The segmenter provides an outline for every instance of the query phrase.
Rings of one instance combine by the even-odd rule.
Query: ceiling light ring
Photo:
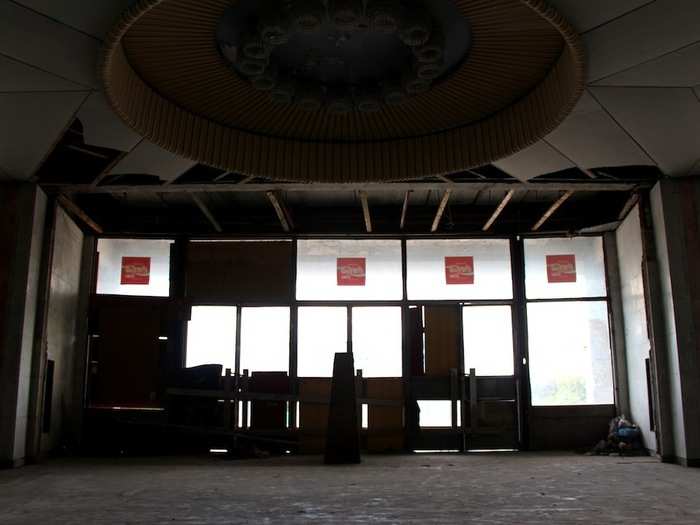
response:
[[[436,132],[375,139],[364,138],[346,142],[329,133],[326,138],[285,137],[231,123],[224,123],[173,98],[163,85],[151,82],[125,47],[125,36],[142,20],[159,11],[158,7],[181,3],[186,0],[136,0],[107,38],[100,59],[100,72],[109,104],[124,122],[145,138],[171,152],[216,167],[244,174],[299,181],[336,182],[340,180],[369,181],[404,180],[438,174],[449,174],[489,163],[517,152],[550,133],[571,111],[583,92],[585,81],[585,56],[580,37],[559,13],[549,7],[544,0],[513,0],[513,4],[526,6],[557,30],[565,44],[560,56],[539,83],[521,99],[480,120],[470,121]],[[293,119],[294,112],[286,109],[280,116]],[[215,0],[200,0],[212,4]]]
[[[317,35],[324,29],[323,21],[330,22],[338,33],[339,45],[352,38],[361,38],[361,33],[376,30],[379,34],[389,35],[408,48],[414,59],[406,63],[396,78],[378,78],[365,85],[330,86],[319,80],[321,107],[305,98],[297,106],[306,111],[317,111],[324,108],[335,115],[348,115],[355,111],[369,113],[378,111],[383,106],[395,106],[405,103],[410,97],[429,92],[435,81],[449,69],[442,60],[445,44],[438,28],[427,11],[417,7],[401,9],[398,0],[296,0],[270,0],[263,5],[256,31],[249,29],[240,46],[241,51],[221,52],[226,57],[234,56],[233,69],[259,90],[269,92],[271,101],[279,105],[294,104],[294,95],[287,90],[283,95],[273,90],[277,82],[290,83],[298,82],[298,70],[285,69],[275,56],[274,50],[293,41],[296,34]],[[305,71],[322,70],[328,57],[322,56],[308,56]],[[394,86],[382,100],[376,95],[387,91],[386,86]],[[399,95],[395,91],[400,84],[404,95]],[[338,101],[334,92],[343,91]],[[231,46],[230,42],[219,42],[223,46]],[[348,111],[348,100],[352,106]],[[367,92],[373,92],[369,99]],[[398,84],[396,79],[404,79]]]

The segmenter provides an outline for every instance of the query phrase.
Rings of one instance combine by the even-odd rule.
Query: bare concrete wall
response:
[[[78,321],[78,307],[80,296],[81,274],[81,264],[84,236],[82,232],[66,213],[60,207],[56,211],[53,250],[51,261],[45,342],[46,358],[54,362],[54,377],[50,427],[42,434],[41,447],[42,453],[56,450],[65,438],[69,431],[70,422],[81,408],[74,396],[73,383],[77,380],[76,353],[76,333]]]
[[[3,205],[3,219],[7,222],[0,233],[2,247],[10,257],[0,270],[5,273],[3,294],[0,298],[3,311],[0,347],[0,465],[21,465],[24,461],[28,419],[32,356],[42,248],[45,224],[46,196],[34,184],[9,184],[0,186],[0,201]]]
[[[700,339],[700,274],[697,269],[700,259],[700,237],[699,233],[700,217],[700,178],[677,180],[664,180],[653,189],[651,201],[663,300],[661,306],[664,314],[669,373],[670,378],[667,387],[670,393],[672,408],[673,439],[676,457],[681,461],[700,465]]]
[[[616,232],[618,262],[620,277],[627,373],[630,412],[629,416],[641,427],[646,448],[656,451],[656,436],[652,429],[648,406],[649,395],[647,385],[646,365],[645,360],[649,358],[650,344],[648,333],[642,264],[643,260],[643,249],[639,206],[636,206],[630,213]]]

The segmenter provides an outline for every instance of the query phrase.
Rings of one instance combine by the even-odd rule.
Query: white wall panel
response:
[[[679,49],[683,47],[700,41],[700,3],[696,0],[658,0],[648,5],[584,35],[584,42],[586,46],[589,70],[588,79],[593,82],[620,72]]]
[[[57,20],[67,25],[99,38],[103,38],[110,30],[119,16],[134,0],[17,0],[18,3]]]
[[[524,181],[543,174],[564,170],[575,166],[571,162],[542,140],[510,157],[494,162],[494,165],[512,176]]]
[[[87,87],[96,88],[99,84],[97,77],[97,63],[100,41],[14,3],[3,0],[0,4],[0,53]]]
[[[34,67],[8,57],[0,55],[0,92],[43,91],[71,91],[85,89],[78,84],[51,74]]]
[[[657,163],[662,170],[670,175],[688,175],[700,156],[700,104],[692,90],[683,88],[642,88],[596,87],[589,89],[615,118],[642,146]]]
[[[165,181],[174,180],[190,168],[196,163],[165,150],[155,144],[144,140],[113,168],[110,173],[111,175],[124,174],[145,174],[158,176]]]
[[[88,94],[83,92],[48,92],[46,93],[12,93],[0,94],[0,114],[2,121],[0,128],[0,165],[7,173],[15,178],[26,179],[32,176],[44,158],[51,150],[60,137],[65,128],[69,125],[73,116]]]
[[[595,85],[623,86],[674,87],[692,87],[700,84],[700,42],[668,54],[607,78]]]
[[[652,432],[648,404],[650,394],[647,387],[646,365],[645,360],[649,358],[650,344],[647,328],[647,322],[642,265],[643,252],[639,208],[635,206],[616,233],[618,260],[621,282],[621,290],[623,313],[630,409],[629,417],[640,426],[646,447],[651,450],[656,450],[656,434]]]
[[[102,92],[94,92],[82,106],[77,116],[83,124],[84,138],[86,144],[109,148],[121,151],[131,151],[140,141],[141,137],[127,126],[112,110]]]
[[[651,3],[651,0],[549,0],[549,4],[558,9],[577,30],[582,33],[596,27],[644,5]]]

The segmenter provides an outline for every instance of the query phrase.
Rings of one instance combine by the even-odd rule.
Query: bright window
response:
[[[187,331],[186,368],[206,364],[221,364],[223,367],[222,374],[226,368],[230,368],[233,374],[235,366],[236,307],[220,306],[193,306],[192,310],[191,319],[188,324]]]
[[[407,284],[408,298],[412,300],[504,299],[512,299],[512,284],[509,240],[494,239],[484,240],[478,239],[454,240],[410,240],[406,242],[407,254]]]
[[[468,306],[463,308],[463,335],[464,343],[465,373],[469,373],[470,368],[475,368],[477,376],[513,376],[514,369],[512,326],[511,306]]]
[[[247,369],[249,373],[256,372],[288,372],[289,366],[289,349],[290,309],[286,307],[246,307],[241,310],[240,372]]]
[[[614,403],[611,355],[607,303],[600,301],[583,301],[579,302],[554,302],[530,303],[527,308],[530,364],[531,397],[533,405],[597,405]]]
[[[99,239],[97,248],[99,256],[98,263],[97,294],[107,294],[141,296],[168,296],[170,285],[170,247],[173,241],[168,240],[120,239]]]
[[[397,240],[299,240],[297,247],[297,299],[302,300],[400,300],[403,293],[401,255],[401,243]]]
[[[577,237],[575,238],[560,238],[526,239],[524,243],[526,278],[526,291],[528,299],[571,298],[582,297],[606,297],[605,264],[602,237]]]
[[[452,427],[452,402],[448,400],[419,400],[418,404],[420,412],[419,417],[419,424],[421,428],[431,427],[438,428]]]
[[[297,376],[302,377],[332,377],[334,359],[335,353],[347,352],[347,309],[343,307],[299,307],[298,312],[298,369]]]
[[[400,307],[357,307],[352,309],[352,334],[354,361],[355,369],[362,369],[364,377],[402,377],[402,334],[401,311]]]

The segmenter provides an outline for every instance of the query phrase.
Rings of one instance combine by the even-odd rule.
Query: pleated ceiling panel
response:
[[[299,104],[280,105],[272,100],[268,92],[256,89],[249,79],[235,71],[217,43],[217,29],[236,0],[141,0],[125,13],[109,37],[103,52],[101,70],[106,92],[115,111],[138,132],[164,148],[212,166],[249,175],[300,181],[345,182],[400,180],[457,172],[514,154],[551,132],[569,113],[583,91],[584,59],[579,37],[560,14],[541,0],[425,0],[424,7],[448,3],[470,28],[470,47],[463,59],[433,83],[430,89],[407,98],[401,105],[382,104],[375,112],[349,111],[342,114],[331,111],[330,103],[311,111]]]

